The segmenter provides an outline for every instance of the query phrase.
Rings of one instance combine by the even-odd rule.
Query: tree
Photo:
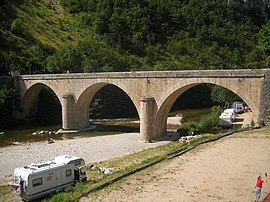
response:
[[[15,87],[12,78],[5,78],[5,77],[0,79],[0,104],[0,115],[1,113],[0,120],[0,124],[1,128],[4,128],[10,126],[11,124],[15,124],[11,121],[14,121],[13,112],[18,111],[20,111],[19,104],[18,96],[16,92]]]
[[[68,45],[63,48],[64,49],[59,50],[56,54],[48,58],[46,62],[46,67],[50,72],[57,73],[68,72],[66,71],[75,72],[82,72],[82,62],[81,64],[82,58],[81,53],[79,52],[77,48],[69,45]]]
[[[265,60],[265,65],[268,69],[270,66],[270,20],[268,23],[264,25],[260,31],[259,30],[258,37],[257,46],[261,53],[265,55],[266,59]]]
[[[220,86],[214,85],[213,84],[211,94],[211,98],[213,102],[220,103],[223,108],[227,107],[229,104],[234,102],[235,101],[240,101],[241,99],[236,94],[229,90]]]

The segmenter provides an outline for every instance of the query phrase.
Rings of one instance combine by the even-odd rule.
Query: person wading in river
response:
[[[262,179],[260,175],[257,177],[256,186],[255,184],[256,192],[256,198],[255,202],[259,202],[259,201],[261,194],[262,184],[267,181],[267,173],[265,173],[265,180]]]

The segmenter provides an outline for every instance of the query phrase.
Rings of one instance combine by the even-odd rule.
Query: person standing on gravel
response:
[[[259,201],[261,194],[262,184],[267,181],[267,173],[265,173],[265,179],[264,181],[260,175],[257,177],[256,186],[255,184],[256,192],[256,198],[255,202],[259,202]]]

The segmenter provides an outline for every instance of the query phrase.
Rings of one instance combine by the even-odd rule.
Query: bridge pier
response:
[[[74,108],[75,102],[74,104],[74,99],[73,95],[67,94],[62,96],[63,100],[62,101],[62,128],[63,130],[67,130],[76,129],[76,126],[74,120]]]
[[[142,97],[140,100],[140,140],[146,142],[155,139],[154,128],[154,124],[156,111],[155,106],[155,99],[152,97]]]

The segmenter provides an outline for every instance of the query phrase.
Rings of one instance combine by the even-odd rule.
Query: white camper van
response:
[[[235,109],[225,109],[223,113],[221,114],[229,114],[227,115],[231,116],[232,121],[235,121],[236,120],[236,116],[237,116],[235,112]]]
[[[229,109],[234,109],[235,111],[235,113],[240,113],[244,112],[244,108],[245,109],[243,104],[240,102],[234,102],[233,104],[229,106]]]
[[[222,113],[219,117],[219,125],[224,128],[230,128],[232,125],[232,115],[226,114],[227,113]]]
[[[85,165],[85,161],[81,158],[67,155],[63,155],[54,158],[53,160],[39,163],[33,163],[30,165],[18,168],[15,169],[13,179],[9,184],[16,193],[18,195],[24,200],[28,201],[36,199],[47,195],[53,192],[61,190],[67,186],[73,185],[77,182],[81,182],[86,181],[86,177],[85,172],[81,172],[81,166]]]

